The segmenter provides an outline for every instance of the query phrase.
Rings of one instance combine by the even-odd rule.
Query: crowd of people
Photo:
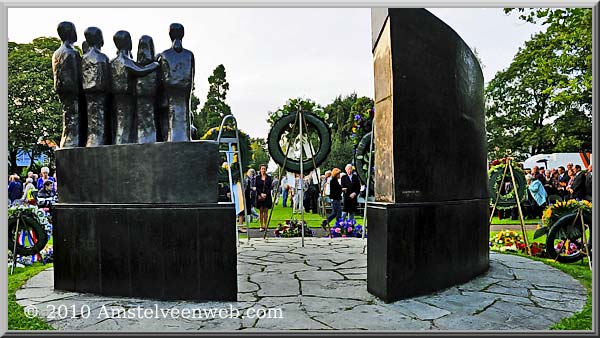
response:
[[[591,164],[587,167],[587,171],[584,173],[581,166],[568,163],[566,167],[560,166],[558,168],[546,169],[535,166],[530,169],[525,169],[525,176],[527,183],[527,201],[523,203],[525,214],[524,216],[528,218],[537,218],[541,217],[542,212],[545,207],[558,201],[571,199],[592,201],[592,171],[593,169]],[[508,193],[512,188],[512,182],[507,178],[502,189],[501,193]],[[512,208],[509,213],[514,220],[517,217],[516,208]]]
[[[269,209],[281,202],[282,208],[292,208],[292,213],[310,212],[326,216],[322,223],[323,228],[326,229],[329,223],[340,218],[353,219],[359,208],[359,195],[364,198],[365,186],[361,184],[359,177],[353,170],[353,166],[349,163],[343,172],[338,168],[329,169],[319,177],[314,170],[303,177],[299,173],[294,174],[282,175],[280,183],[277,175],[271,175],[267,173],[267,166],[263,164],[259,168],[259,173],[254,169],[248,169],[243,183],[245,210],[238,212],[238,231],[242,233],[248,232],[244,225],[246,213],[250,222],[254,219],[258,219],[260,226],[260,231],[266,231],[268,223]],[[231,191],[227,185],[220,185],[220,201],[231,201]]]
[[[51,208],[55,203],[58,197],[56,175],[51,176],[49,167],[42,167],[39,175],[31,171],[27,173],[27,177],[23,179],[17,174],[9,175],[8,186],[8,198],[9,206],[32,204],[42,207],[46,207]]]

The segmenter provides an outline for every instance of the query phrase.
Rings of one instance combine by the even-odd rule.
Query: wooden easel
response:
[[[505,168],[501,180],[503,183],[508,170],[510,172],[513,188],[515,199],[517,205],[519,216],[520,224],[524,240],[525,241],[526,251],[529,256],[531,256],[531,250],[528,242],[528,238],[525,229],[524,219],[519,199],[518,191],[514,174],[512,167],[512,158],[507,158]],[[489,221],[490,228],[493,219],[494,213],[496,209],[502,187],[500,183],[498,190],[496,193],[496,199],[493,206]]]

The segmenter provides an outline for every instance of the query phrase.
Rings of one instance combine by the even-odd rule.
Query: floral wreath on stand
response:
[[[8,209],[9,223],[14,222],[13,218],[17,217],[20,213],[31,226],[38,227],[38,230],[45,232],[45,238],[40,238],[35,235],[35,230],[29,229],[23,231],[24,227],[20,229],[20,234],[17,239],[18,246],[26,247],[29,254],[24,255],[18,254],[16,262],[25,266],[33,265],[33,263],[40,262],[44,264],[53,262],[53,246],[46,242],[52,237],[53,227],[50,215],[48,208],[39,208],[35,203],[36,199],[31,199],[26,204],[13,206]],[[9,260],[12,261],[13,257],[13,252],[14,238],[9,238]],[[39,247],[38,241],[45,246],[38,251],[34,248]]]
[[[374,195],[374,170],[373,163],[369,174],[369,168],[368,168],[371,144],[373,140],[372,137],[373,119],[375,111],[374,107],[364,109],[361,113],[355,115],[352,129],[352,133],[350,137],[353,143],[353,150],[354,162],[358,176],[363,184],[367,184],[367,178],[371,177],[370,181],[369,195]]]
[[[352,133],[350,137],[353,143],[355,152],[359,143],[366,134],[372,131],[372,127],[374,112],[375,112],[374,107],[371,107],[354,116],[354,121],[352,127]]]
[[[504,158],[499,160],[494,160],[491,167],[488,172],[490,191],[490,206],[493,206],[495,202],[500,189],[500,184],[502,184],[502,176],[504,172],[508,158]],[[517,187],[517,192],[519,196],[518,200],[523,203],[527,198],[527,185],[525,177],[525,172],[513,161],[511,161],[514,177]],[[499,210],[504,210],[511,209],[517,205],[515,198],[514,188],[511,187],[510,191],[504,194],[499,196],[496,208]],[[511,177],[509,170],[508,169],[506,172],[506,179]],[[511,185],[512,187],[512,180],[510,180]]]

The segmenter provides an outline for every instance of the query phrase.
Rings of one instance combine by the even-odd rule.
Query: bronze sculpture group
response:
[[[190,103],[194,73],[194,54],[181,46],[185,28],[179,23],[171,23],[169,33],[172,43],[172,47],[155,56],[153,39],[145,34],[139,40],[137,60],[133,60],[131,35],[126,31],[119,31],[112,36],[117,50],[117,56],[111,60],[100,51],[104,43],[101,30],[96,27],[89,27],[84,31],[83,56],[73,46],[78,36],[72,22],[60,22],[57,30],[63,44],[54,52],[52,60],[55,88],[60,100],[63,112],[63,131],[60,143],[60,148],[81,147],[91,147],[114,144],[121,144],[181,141],[190,141],[192,133]]]

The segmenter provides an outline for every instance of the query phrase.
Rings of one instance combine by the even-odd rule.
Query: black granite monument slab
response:
[[[431,292],[469,280],[487,270],[489,262],[488,192],[486,158],[487,154],[483,91],[483,76],[476,57],[460,37],[447,25],[424,9],[393,9],[380,8],[372,10],[373,45],[375,80],[375,202],[369,204],[368,269],[368,291],[388,302]]]

